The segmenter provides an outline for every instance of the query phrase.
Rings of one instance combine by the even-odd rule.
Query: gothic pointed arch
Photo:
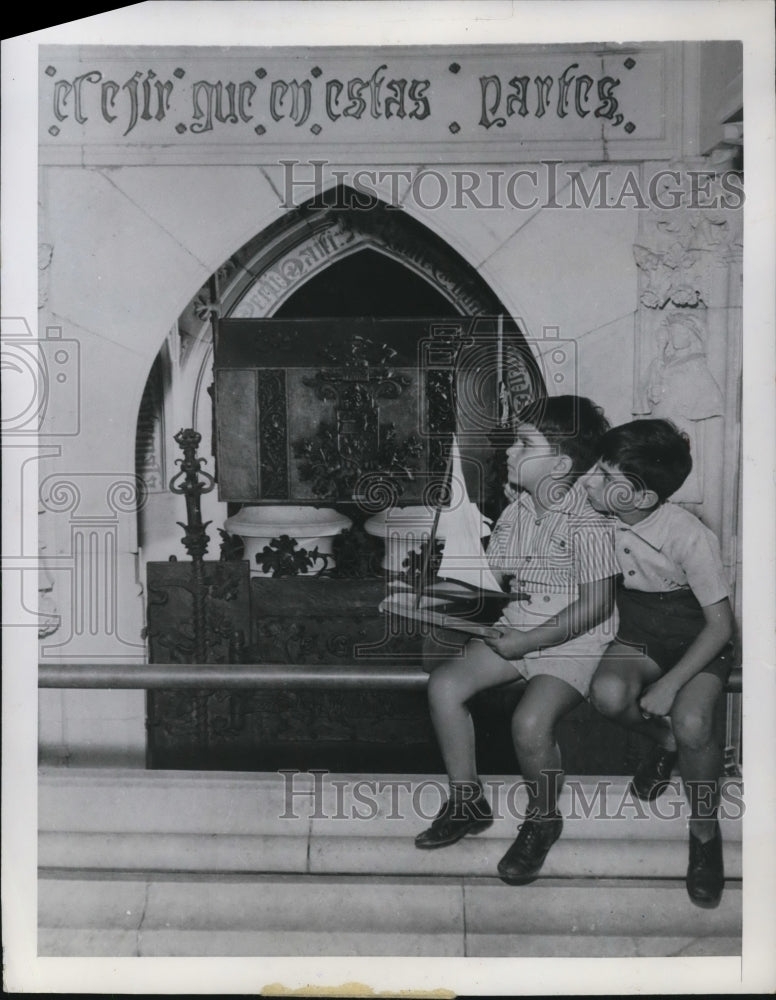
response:
[[[436,234],[405,212],[375,198],[368,198],[346,186],[340,186],[314,198],[290,211],[239,249],[216,273],[217,289],[210,281],[195,297],[200,312],[210,304],[224,317],[246,318],[271,316],[306,282],[336,261],[368,248],[400,263],[434,287],[459,315],[505,314],[504,306],[475,268]]]

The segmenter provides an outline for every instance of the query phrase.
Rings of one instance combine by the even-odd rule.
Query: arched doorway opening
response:
[[[364,248],[331,264],[295,291],[272,316],[279,319],[373,316],[386,318],[403,316],[430,317],[458,314],[447,298],[436,287],[401,263],[372,248]]]

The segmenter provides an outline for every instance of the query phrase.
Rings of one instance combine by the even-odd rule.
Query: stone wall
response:
[[[178,322],[202,287],[238,249],[284,218],[287,174],[274,155],[220,152],[211,143],[185,156],[128,147],[78,158],[48,141],[41,159],[40,196],[41,288],[40,333],[78,343],[77,392],[61,406],[75,413],[77,432],[56,438],[59,453],[40,459],[41,535],[59,627],[44,640],[41,656],[47,660],[144,660],[143,542],[154,554],[175,541],[184,506],[162,491],[174,457],[173,432],[193,424],[203,434],[202,455],[210,454],[210,401],[205,392],[210,350],[205,338],[191,335],[181,353]],[[660,396],[654,374],[665,374],[666,315],[695,320],[675,327],[696,343],[695,376],[705,382],[707,404],[686,415],[705,451],[700,477],[687,499],[723,537],[728,568],[734,573],[738,450],[737,382],[740,358],[740,240],[734,219],[710,219],[710,213],[664,213],[679,231],[666,233],[665,219],[622,194],[633,175],[645,185],[652,173],[684,158],[684,168],[697,166],[698,94],[690,88],[684,97],[676,86],[659,159],[612,162],[606,145],[566,143],[556,171],[539,158],[521,161],[518,169],[536,173],[534,208],[506,202],[498,210],[413,198],[413,180],[430,168],[452,191],[456,172],[517,169],[502,144],[472,163],[440,144],[430,165],[422,138],[402,151],[405,178],[399,206],[438,236],[473,266],[523,329],[538,360],[551,353],[560,337],[575,357],[576,385],[562,388],[595,398],[615,424],[645,412],[671,413],[672,402]],[[40,734],[44,758],[69,763],[123,761],[143,766],[145,705],[142,692],[42,691],[40,702]],[[166,343],[164,446],[157,488],[147,497],[134,479],[138,409],[155,360]],[[351,161],[341,150],[318,179],[308,170],[318,192],[332,187],[338,175],[385,166],[384,154],[365,141]],[[608,178],[608,202],[568,207],[572,181],[590,191],[603,170]],[[698,298],[693,304],[671,285],[664,303],[654,299],[664,271],[672,279],[689,273]],[[698,68],[698,45],[665,43],[666,64]],[[206,499],[203,516],[222,524],[226,509],[212,496]],[[55,435],[64,410],[52,408],[47,432]],[[387,180],[377,196],[394,197]]]

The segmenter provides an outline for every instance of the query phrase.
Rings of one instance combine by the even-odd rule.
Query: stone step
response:
[[[493,877],[498,862],[513,841],[513,833],[506,837],[492,834],[473,836],[442,850],[422,851],[415,848],[411,832],[392,837],[360,836],[352,827],[348,836],[340,829],[337,836],[281,837],[199,834],[112,834],[65,832],[39,835],[39,868],[57,871],[70,870],[140,872],[258,873],[452,876]],[[683,878],[688,861],[685,842],[652,839],[596,840],[576,839],[564,833],[548,855],[544,871],[551,878]],[[727,840],[724,847],[727,877],[741,878],[741,846],[738,840]]]
[[[561,880],[543,877],[527,887],[509,887],[495,879],[298,876],[123,876],[106,872],[97,877],[44,877],[40,880],[38,953],[42,956],[292,956],[354,955],[563,957],[702,955],[737,955],[741,948],[741,883],[729,882],[717,910],[701,910],[690,904],[681,880]]]
[[[362,836],[379,836],[408,822],[415,832],[431,822],[447,786],[442,776],[381,775],[378,779],[362,774],[265,773],[42,768],[39,777],[38,828],[44,832],[71,830],[81,832],[286,835],[329,824],[331,829],[345,829],[352,821]],[[674,779],[665,793],[653,805],[642,804],[627,792],[627,780],[621,776],[568,776],[560,801],[561,811],[580,837],[615,839],[632,835],[636,827],[640,838],[670,839],[686,835],[687,805],[678,779]],[[525,815],[526,791],[519,776],[488,776],[483,779],[496,819],[515,824]],[[722,782],[722,803],[728,835],[740,840],[740,820],[743,814],[742,779],[730,778]]]
[[[378,781],[359,775],[282,775],[195,772],[51,770],[41,772],[39,810],[39,865],[44,869],[122,871],[390,875],[490,877],[512,840],[526,807],[525,791],[513,777],[485,779],[497,819],[489,830],[444,850],[420,851],[413,846],[414,835],[427,826],[438,807],[443,786],[439,777],[382,776]],[[683,793],[676,781],[651,808],[628,796],[624,778],[572,778],[568,778],[560,805],[565,818],[564,834],[549,855],[544,873],[553,878],[683,878],[686,863],[687,817]],[[727,875],[741,877],[741,783],[730,779],[724,789],[728,816],[722,820]]]

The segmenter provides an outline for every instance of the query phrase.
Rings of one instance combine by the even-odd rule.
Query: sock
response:
[[[484,818],[481,811],[484,795],[480,782],[450,782],[450,799],[453,805],[453,816],[465,816],[471,818]]]
[[[541,808],[535,803],[530,803],[526,812],[526,817],[535,820],[552,820],[560,818],[560,813],[556,806],[549,810]]]
[[[472,799],[478,797],[482,792],[482,784],[478,781],[472,781],[455,782],[451,781],[449,786],[451,795],[458,798],[467,799]]]
[[[700,818],[696,817],[691,817],[690,822],[690,833],[698,840],[702,843],[706,843],[713,839],[717,833],[718,825],[716,816]],[[701,836],[697,835],[701,832]]]

